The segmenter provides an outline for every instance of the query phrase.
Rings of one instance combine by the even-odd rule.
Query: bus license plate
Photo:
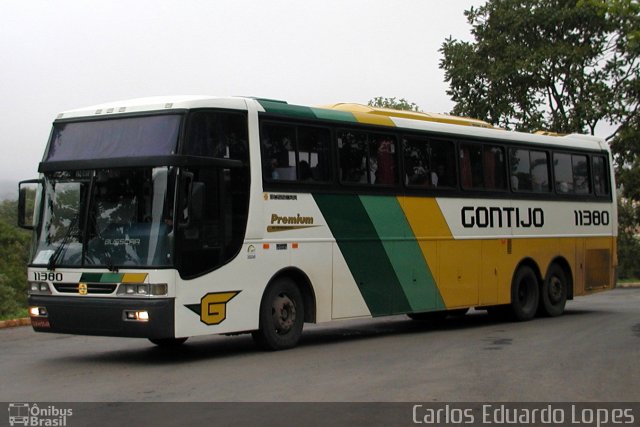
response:
[[[45,318],[31,318],[31,323],[33,327],[42,328],[50,328],[50,326],[49,319]]]

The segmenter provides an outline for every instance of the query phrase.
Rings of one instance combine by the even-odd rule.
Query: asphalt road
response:
[[[40,334],[27,327],[0,329],[0,401],[99,402],[210,401],[326,402],[345,401],[354,402],[521,401],[640,401],[640,289],[619,289],[570,301],[565,316],[522,323],[505,323],[494,321],[482,311],[473,311],[463,318],[449,320],[438,326],[412,321],[401,315],[379,320],[337,322],[320,326],[307,325],[300,347],[282,352],[262,352],[255,348],[249,336],[192,338],[177,352],[162,351],[145,340]]]

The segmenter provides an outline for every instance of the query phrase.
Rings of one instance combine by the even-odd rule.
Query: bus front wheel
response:
[[[524,265],[519,267],[514,276],[512,282],[510,310],[513,318],[518,321],[524,321],[531,320],[535,315],[538,309],[539,297],[539,291],[538,282],[535,272],[529,267]]]
[[[294,347],[298,342],[301,336],[304,322],[304,308],[302,294],[292,279],[284,277],[278,279],[268,287],[261,303],[259,318],[259,329],[251,333],[254,341],[261,347],[267,350],[280,350]]]
[[[567,286],[568,284],[564,270],[557,264],[552,264],[549,268],[545,279],[542,285],[539,313],[545,316],[554,317],[561,315],[564,311],[567,299],[568,290]]]

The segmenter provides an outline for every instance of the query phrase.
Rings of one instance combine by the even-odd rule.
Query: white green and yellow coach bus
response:
[[[482,121],[442,115],[380,109],[354,104],[339,104],[318,108],[293,105],[281,101],[251,98],[177,97],[130,100],[58,114],[36,179],[20,183],[20,225],[34,230],[28,277],[30,313],[35,331],[148,338],[158,345],[176,345],[191,336],[251,332],[258,343],[271,350],[295,346],[305,323],[406,314],[415,319],[464,313],[469,308],[485,308],[521,320],[562,314],[567,300],[614,287],[616,259],[616,208],[610,152],[603,140],[591,136],[527,134],[496,129]]]

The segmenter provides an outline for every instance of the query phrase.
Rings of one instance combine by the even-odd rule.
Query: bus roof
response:
[[[259,111],[275,115],[316,120],[333,121],[412,129],[444,134],[505,141],[572,147],[596,150],[609,150],[608,145],[603,138],[580,134],[561,135],[549,132],[523,133],[497,128],[482,120],[435,113],[428,113],[380,108],[354,103],[339,103],[315,107],[290,104],[284,101],[270,99],[249,97],[177,96],[160,96],[111,102],[63,112],[58,115],[56,119],[65,119],[113,116],[121,114],[138,113],[149,111],[165,111],[201,108],[219,108],[245,110],[255,107]]]

